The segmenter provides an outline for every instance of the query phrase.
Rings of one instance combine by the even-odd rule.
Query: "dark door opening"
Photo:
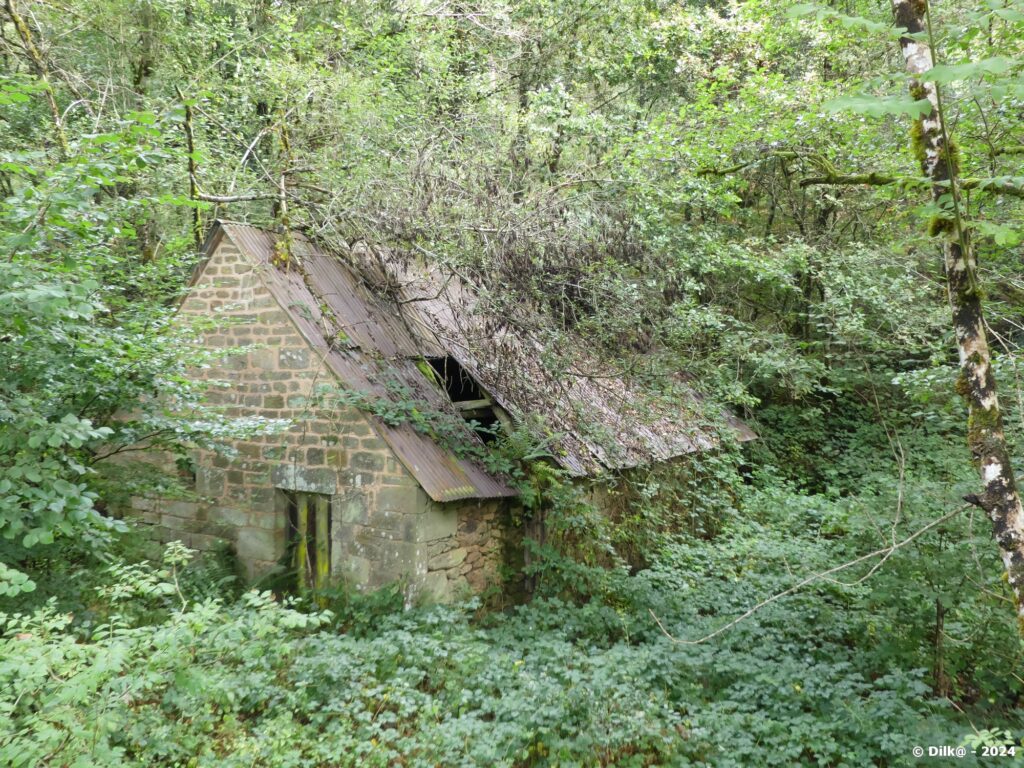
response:
[[[292,554],[292,566],[297,578],[297,586],[300,592],[311,589],[320,590],[329,584],[331,564],[331,508],[330,499],[327,495],[301,492],[288,492],[288,531],[289,543]]]

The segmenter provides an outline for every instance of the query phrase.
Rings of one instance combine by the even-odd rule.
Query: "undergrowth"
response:
[[[477,603],[400,612],[384,592],[374,602],[336,596],[336,612],[254,591],[236,596],[214,567],[205,583],[182,549],[172,545],[161,564],[109,565],[76,598],[54,597],[3,615],[0,645],[0,762],[11,765],[180,766],[408,766],[908,765],[913,745],[958,743],[972,735],[971,723],[1020,731],[1019,685],[1009,684],[1003,670],[1020,659],[1014,629],[978,597],[963,597],[951,615],[976,632],[976,615],[989,626],[986,636],[947,651],[947,667],[966,687],[949,698],[933,696],[928,603],[890,582],[822,580],[765,608],[709,641],[692,644],[759,601],[848,555],[852,531],[847,506],[789,488],[778,479],[750,490],[745,519],[735,519],[713,544],[693,537],[665,547],[653,566],[630,577],[626,569],[603,569],[602,593],[581,600],[549,575],[535,601],[505,613],[480,613]],[[896,554],[891,565],[898,572],[915,561]]]
[[[915,764],[913,746],[1020,742],[1024,683],[1017,674],[1023,656],[986,520],[958,506],[975,481],[950,430],[911,413],[899,423],[899,444],[890,443],[893,424],[802,418],[784,410],[766,412],[765,440],[747,452],[746,483],[735,482],[738,454],[722,451],[682,473],[637,473],[614,522],[601,518],[574,485],[556,472],[532,473],[524,526],[543,514],[549,537],[529,549],[534,600],[499,613],[478,602],[403,611],[401,587],[363,595],[336,589],[299,599],[241,586],[229,551],[195,561],[180,545],[170,545],[159,564],[141,557],[141,542],[129,535],[101,555],[62,539],[27,564],[37,588],[0,602],[0,763],[13,766],[510,766],[898,766]],[[773,441],[769,418],[781,423],[790,440]],[[640,551],[641,566],[624,556]],[[897,544],[884,555],[864,555]]]

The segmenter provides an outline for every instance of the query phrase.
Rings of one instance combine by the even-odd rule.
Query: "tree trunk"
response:
[[[45,61],[35,42],[30,28],[18,11],[14,0],[6,0],[5,7],[18,33],[25,51],[37,76],[43,85],[43,91],[50,109],[54,127],[54,133],[61,160],[67,159],[70,151],[63,128],[62,117],[51,85],[49,81],[49,72]]]
[[[990,518],[1006,570],[1006,576],[1016,601],[1019,627],[1024,634],[1024,513],[1009,458],[985,328],[975,255],[961,214],[958,189],[958,154],[943,122],[941,95],[935,83],[921,82],[918,77],[933,67],[932,49],[924,40],[901,37],[900,43],[907,71],[911,76],[910,91],[915,98],[929,100],[932,112],[915,122],[912,132],[913,146],[925,174],[933,183],[933,197],[938,202],[951,202],[954,215],[951,220],[938,218],[931,225],[931,233],[941,237],[948,293],[960,361],[960,374],[957,390],[968,404],[968,447],[984,484],[984,493],[980,496],[970,495],[966,500],[982,508]],[[920,38],[930,37],[927,0],[892,0],[897,25]]]
[[[945,670],[944,648],[944,627],[946,612],[947,612],[938,596],[935,601],[935,619],[933,643],[934,658],[933,663],[933,695],[940,698],[948,698],[951,690],[951,682]]]

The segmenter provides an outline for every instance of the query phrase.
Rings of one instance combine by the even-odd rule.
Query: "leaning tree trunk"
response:
[[[952,196],[953,220],[935,219],[930,230],[942,238],[947,287],[960,361],[960,377],[956,388],[968,404],[968,446],[984,484],[984,492],[980,497],[973,495],[965,498],[983,509],[992,520],[996,542],[1000,548],[1008,582],[1015,596],[1020,630],[1024,633],[1024,513],[1009,458],[985,328],[975,255],[961,214],[956,184],[958,179],[957,152],[944,124],[940,93],[934,83],[921,81],[918,77],[933,67],[932,50],[924,40],[928,31],[927,0],[893,0],[896,24],[920,38],[901,37],[900,43],[907,70],[912,77],[910,88],[912,96],[931,102],[931,112],[915,123],[912,135],[913,144],[925,174],[932,182],[933,198]]]

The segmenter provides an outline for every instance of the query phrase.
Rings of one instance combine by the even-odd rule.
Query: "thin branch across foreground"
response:
[[[944,523],[965,511],[971,505],[966,505],[927,524],[904,539],[889,546],[870,552],[855,559],[807,577],[791,587],[773,595],[758,603],[739,616],[701,638],[688,640],[675,637],[667,629],[651,608],[649,612],[665,636],[674,643],[682,645],[697,645],[708,641],[720,635],[748,618],[765,607],[819,580],[828,580],[830,576],[877,557],[880,558],[865,575],[852,582],[838,582],[847,587],[862,583],[875,573],[895,552],[913,541],[928,531]]]

